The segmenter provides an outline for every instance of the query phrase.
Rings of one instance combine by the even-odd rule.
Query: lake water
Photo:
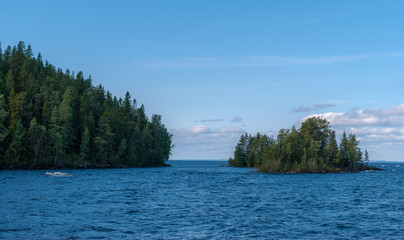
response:
[[[173,167],[134,169],[62,170],[72,176],[55,177],[47,176],[45,170],[23,171],[0,171],[0,239],[187,239],[358,239],[404,239],[404,163],[384,163],[385,172],[369,172],[338,174],[269,174],[257,173],[245,168],[218,167],[225,162],[213,161],[170,161]]]

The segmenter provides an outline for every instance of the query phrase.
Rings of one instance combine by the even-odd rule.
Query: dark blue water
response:
[[[168,239],[312,239],[404,239],[404,167],[396,164],[384,164],[385,172],[367,172],[347,174],[267,174],[257,173],[245,168],[218,167],[224,162],[198,161],[171,161],[172,167],[140,169],[70,170],[62,171],[74,175],[70,177],[48,177],[43,170],[29,171],[0,171],[0,239],[7,239]]]

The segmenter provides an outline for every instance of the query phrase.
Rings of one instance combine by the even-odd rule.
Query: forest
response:
[[[17,46],[9,46],[3,51],[0,45],[0,169],[68,168],[144,167],[159,166],[164,166],[170,155],[172,147],[172,137],[162,122],[160,115],[152,115],[151,120],[146,116],[144,105],[138,107],[136,100],[132,100],[128,91],[123,99],[113,96],[100,85],[93,86],[91,76],[85,78],[81,71],[76,74],[68,69],[63,72],[61,68],[57,68],[46,61],[44,62],[40,53],[35,58],[30,45],[26,46],[24,42],[19,42]]]
[[[261,172],[268,172],[275,173],[279,172],[298,173],[320,173],[350,171],[373,170],[379,170],[376,168],[368,165],[369,157],[367,150],[365,150],[364,155],[359,147],[359,142],[354,134],[347,135],[343,132],[339,146],[336,140],[336,135],[335,131],[330,129],[330,124],[327,120],[317,117],[313,117],[305,120],[301,125],[300,130],[293,127],[290,129],[281,129],[276,137],[258,134],[254,136],[247,134],[242,135],[234,151],[234,157],[229,159],[228,164],[235,167],[252,167],[256,168]]]

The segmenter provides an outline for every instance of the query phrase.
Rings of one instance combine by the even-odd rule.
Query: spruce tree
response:
[[[367,166],[369,162],[369,155],[367,149],[365,149],[365,154],[364,161],[366,165]]]
[[[7,142],[6,142],[9,132],[8,128],[6,126],[6,118],[7,120],[9,114],[8,113],[5,108],[5,102],[4,95],[0,94],[0,168],[6,166],[6,150],[8,149]]]
[[[81,166],[85,163],[87,163],[90,159],[90,138],[91,138],[89,129],[87,128],[89,127],[85,127],[85,130],[83,134],[81,143],[80,148],[80,154]]]
[[[25,150],[25,146],[23,143],[24,138],[26,131],[23,125],[22,124],[21,120],[18,120],[15,125],[15,129],[10,143],[10,154],[11,160],[10,158],[10,163],[12,167],[21,167],[25,166],[25,164],[24,159],[21,159],[21,155]]]

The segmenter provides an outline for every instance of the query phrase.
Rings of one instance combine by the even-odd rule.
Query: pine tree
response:
[[[65,92],[62,99],[63,99],[58,109],[59,109],[60,124],[61,130],[60,134],[61,133],[63,141],[63,151],[66,152],[70,152],[73,146],[75,139],[76,134],[75,134],[73,126],[73,100],[74,100],[72,88],[68,87]]]
[[[55,106],[52,111],[52,112],[49,125],[50,127],[50,135],[51,143],[53,147],[54,156],[54,160],[53,162],[54,166],[61,166],[60,158],[59,158],[61,153],[62,155],[63,153],[63,144],[62,129],[60,125],[60,118],[59,111],[57,106]]]
[[[15,86],[15,81],[12,70],[10,69],[8,72],[6,79],[6,88],[8,92],[14,91],[14,92],[16,91]]]
[[[112,131],[109,121],[107,112],[104,112],[104,113],[100,118],[98,123],[97,134],[94,140],[94,141],[96,148],[96,155],[97,159],[101,164],[105,164],[111,166],[111,161],[113,156],[114,156],[112,147],[113,145],[113,140],[114,134]]]
[[[348,169],[350,165],[351,159],[350,161],[349,149],[348,140],[345,131],[344,131],[342,136],[339,150],[338,154],[338,158],[339,166],[341,169]]]
[[[128,155],[127,151],[128,149],[128,144],[126,138],[123,138],[120,143],[118,149],[118,153],[117,151],[119,162],[120,162],[124,165],[128,165],[127,157]]]
[[[24,166],[24,163],[22,158],[21,160],[21,156],[22,152],[26,149],[23,143],[23,139],[26,131],[20,119],[16,123],[14,132],[11,140],[10,147],[10,154],[11,159],[10,163],[12,167],[19,167]]]
[[[336,140],[335,131],[331,131],[330,134],[330,139],[327,152],[328,152],[328,159],[326,160],[326,164],[328,164],[334,167],[337,167],[339,163],[338,160],[338,145]]]
[[[362,161],[362,151],[361,153],[359,146],[358,148],[359,142],[358,140],[357,142],[355,135],[351,134],[350,134],[348,138],[348,150],[350,162],[350,169],[357,170],[359,166],[359,165]]]
[[[8,136],[9,132],[9,131],[6,126],[6,118],[7,120],[9,114],[8,113],[5,108],[5,102],[4,95],[0,94],[0,168],[5,167],[6,163],[6,151],[8,147],[7,144],[6,140]]]
[[[365,154],[364,161],[366,165],[367,166],[368,166],[369,160],[369,155],[367,149],[365,149]]]
[[[81,143],[80,148],[80,155],[81,165],[82,165],[90,160],[90,140],[91,138],[89,129],[86,126],[83,134]]]
[[[243,151],[240,145],[237,145],[236,149],[234,153],[234,166],[237,167],[242,167],[244,166],[243,157]]]
[[[45,132],[45,127],[38,124],[36,118],[33,118],[30,123],[30,126],[26,134],[27,135],[26,140],[26,145],[30,153],[28,156],[29,159],[33,159],[33,161],[31,165],[31,168],[35,166],[38,160],[40,155],[41,147],[43,143],[46,131]]]

